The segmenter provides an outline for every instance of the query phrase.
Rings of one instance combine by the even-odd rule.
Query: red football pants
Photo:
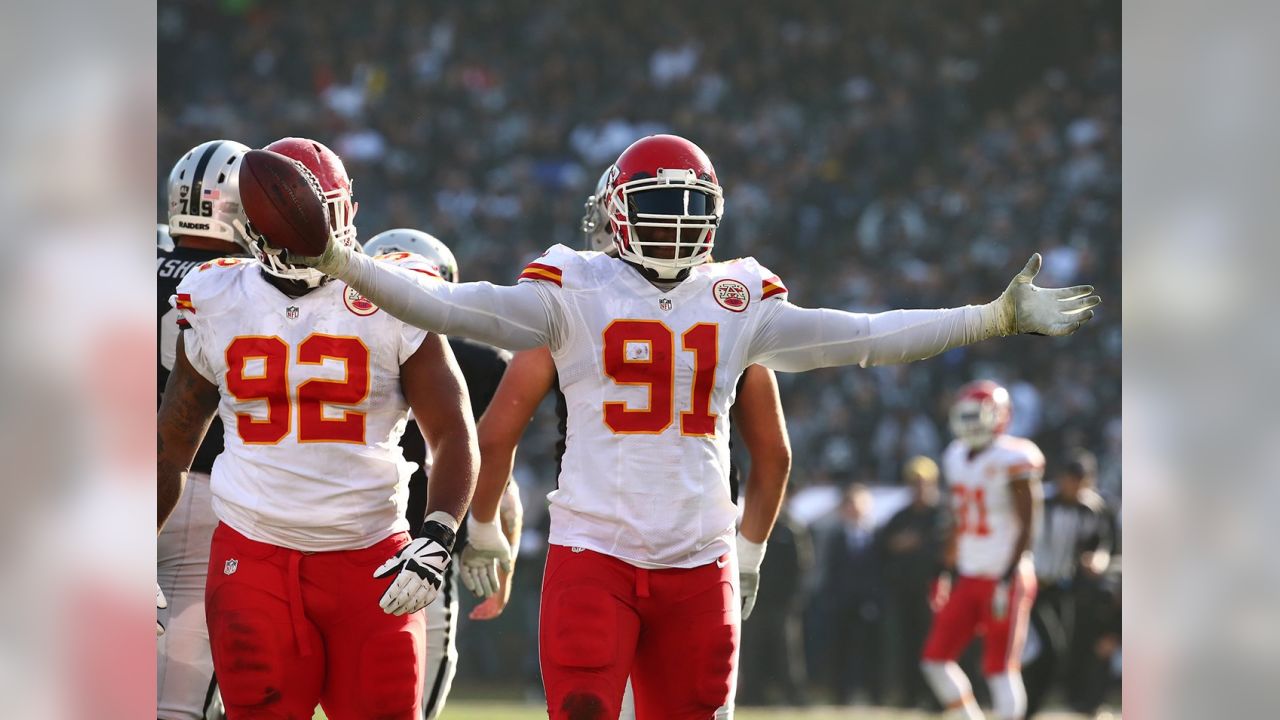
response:
[[[738,602],[733,564],[727,556],[707,565],[686,569],[645,570],[604,554],[554,545],[549,549],[543,583],[539,636],[540,663],[551,720],[612,720],[618,717],[621,699],[628,674],[632,678],[637,720],[710,720],[717,709],[727,701],[732,686],[739,632]]]
[[[398,617],[386,614],[378,605],[389,580],[372,578],[376,568],[411,541],[407,533],[399,533],[363,550],[308,553],[250,540],[221,522],[213,534],[206,592],[206,612],[215,672],[229,720],[310,719],[319,703],[331,720],[379,718],[413,720],[419,711],[422,690],[421,661],[425,651],[425,620],[422,612]]]
[[[1029,565],[1016,571],[1007,588],[1006,610],[1002,619],[993,615],[993,602],[999,580],[961,575],[956,579],[946,603],[936,612],[922,655],[925,661],[943,662],[957,659],[976,634],[984,635],[983,674],[989,676],[1020,669],[1021,656],[1026,637],[1031,607],[1037,588],[1035,576]]]

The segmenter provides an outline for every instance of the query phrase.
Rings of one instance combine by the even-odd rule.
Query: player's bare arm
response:
[[[501,576],[512,571],[515,545],[496,519],[511,476],[517,444],[541,400],[551,388],[556,371],[549,349],[541,347],[517,353],[509,364],[489,405],[478,426],[481,461],[480,475],[468,522],[469,545],[464,549],[460,571],[464,585],[477,596],[488,597],[501,590]]]
[[[480,472],[471,509],[472,516],[479,522],[493,522],[513,469],[515,453],[520,439],[544,396],[550,391],[555,375],[555,366],[549,350],[544,346],[515,354],[500,382],[497,391],[477,426],[477,434],[481,457]]]
[[[218,389],[195,370],[187,359],[182,334],[178,336],[175,366],[168,379],[158,413],[157,506],[158,514],[157,533],[161,529],[176,506],[185,484],[186,474],[216,412],[220,398]]]
[[[750,456],[749,478],[744,503],[744,514],[737,537],[740,592],[742,599],[742,616],[744,620],[751,614],[760,580],[760,572],[767,541],[781,507],[791,466],[791,452],[775,376],[773,370],[753,364],[744,371],[743,387],[732,409],[734,419]]]
[[[1012,556],[1002,577],[1006,582],[1013,576],[1021,559],[1030,547],[1033,529],[1035,494],[1033,490],[1033,483],[1038,481],[1026,475],[1010,479],[1009,485],[1013,507],[1018,527],[1018,532],[1014,545]]]
[[[754,543],[763,543],[768,539],[781,507],[791,466],[791,451],[775,375],[773,371],[758,365],[747,367],[743,387],[733,407],[734,421],[750,455],[748,490],[744,499],[744,513],[739,532],[746,539]]]
[[[401,367],[401,387],[434,458],[426,513],[443,512],[452,517],[456,526],[465,514],[474,490],[476,474],[480,463],[467,389],[452,351],[442,336],[432,333]]]

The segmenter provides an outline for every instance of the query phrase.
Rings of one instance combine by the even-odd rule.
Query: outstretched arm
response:
[[[527,349],[552,342],[554,303],[547,289],[539,283],[521,283],[514,286],[498,286],[485,282],[455,284],[440,282],[422,283],[422,274],[356,253],[349,253],[323,269],[347,283],[388,313],[412,325],[437,333],[467,337],[511,350]]]
[[[1093,316],[1092,308],[1100,302],[1090,285],[1059,289],[1041,289],[1032,284],[1042,261],[1036,253],[999,298],[985,305],[936,310],[898,310],[875,314],[852,313],[830,309],[804,309],[779,300],[773,304],[752,344],[749,360],[782,371],[797,372],[816,368],[854,364],[864,366],[911,362],[992,337],[1024,333],[1067,336]]]

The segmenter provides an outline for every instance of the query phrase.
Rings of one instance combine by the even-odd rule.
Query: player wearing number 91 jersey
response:
[[[981,717],[966,679],[955,661],[976,633],[985,637],[983,667],[997,716],[1003,720],[1017,720],[1025,715],[1026,699],[1020,673],[1020,660],[1036,585],[1030,549],[1041,506],[1040,480],[1044,469],[1044,456],[1032,441],[1003,434],[1012,414],[1008,390],[993,382],[984,380],[971,383],[960,390],[951,411],[951,428],[956,437],[943,454],[943,470],[951,491],[954,522],[946,559],[949,566],[937,582],[932,600],[936,614],[923,653],[922,670],[942,703],[970,718]]]
[[[863,314],[793,306],[780,279],[752,259],[709,263],[716,230],[724,211],[723,192],[707,154],[687,139],[659,134],[640,139],[625,150],[609,173],[605,203],[619,258],[556,246],[525,268],[515,287],[478,283],[420,285],[406,273],[372,261],[331,240],[318,257],[290,257],[345,281],[410,324],[449,334],[459,334],[513,350],[549,346],[568,405],[567,445],[558,488],[550,497],[551,530],[539,626],[541,666],[551,718],[603,718],[616,711],[629,666],[640,720],[708,718],[729,696],[740,616],[732,578],[734,514],[726,479],[729,412],[738,376],[753,362],[787,373],[837,365],[877,365],[918,360],[991,337],[1022,333],[1068,335],[1086,323],[1098,301],[1088,286],[1047,291],[1031,284],[1041,261],[1036,254],[997,300],[982,306]],[[469,523],[473,547],[485,543],[499,531]]]

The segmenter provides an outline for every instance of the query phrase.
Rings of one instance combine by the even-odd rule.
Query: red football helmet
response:
[[[965,385],[959,390],[950,412],[950,426],[954,435],[972,448],[980,448],[989,444],[999,435],[1005,432],[1011,419],[1011,401],[1007,389],[995,382],[988,380],[978,380]]]
[[[340,158],[331,150],[320,142],[305,138],[288,137],[275,141],[264,148],[301,162],[318,180],[328,209],[332,235],[335,241],[350,245],[356,242],[356,228],[353,222],[359,205],[352,200],[352,183]],[[290,279],[303,280],[314,287],[324,275],[314,269],[282,263],[276,255],[266,254],[254,251],[270,273]]]
[[[609,172],[606,206],[619,257],[654,272],[658,279],[675,280],[689,269],[708,261],[712,253],[715,231],[723,215],[723,193],[710,160],[700,148],[688,140],[674,135],[652,135],[638,140],[623,152]]]

